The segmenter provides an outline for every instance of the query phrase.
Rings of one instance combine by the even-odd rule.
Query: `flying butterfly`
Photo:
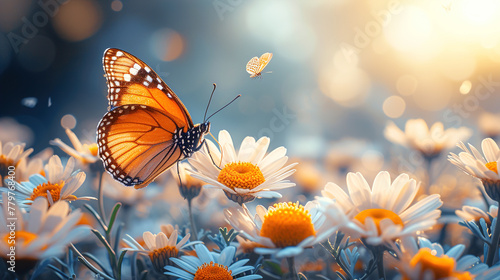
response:
[[[264,53],[260,58],[256,57],[254,57],[247,63],[246,67],[246,71],[250,74],[250,78],[254,78],[261,75],[261,73],[270,61],[272,58],[273,54],[271,53]]]
[[[108,87],[108,111],[102,118],[97,128],[97,141],[99,148],[99,155],[104,164],[105,169],[117,180],[127,186],[133,186],[137,189],[145,187],[166,170],[179,161],[190,156],[202,147],[204,136],[209,133],[210,125],[208,119],[199,124],[194,125],[190,115],[186,108],[178,97],[156,73],[146,64],[136,57],[122,50],[110,48],[106,50],[103,57],[103,64]]]

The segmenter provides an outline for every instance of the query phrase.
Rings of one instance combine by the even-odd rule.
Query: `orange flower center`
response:
[[[233,279],[232,275],[232,271],[228,270],[228,267],[212,262],[208,263],[206,263],[199,267],[198,268],[194,276],[193,280],[231,280]]]
[[[414,268],[417,264],[421,264],[421,273],[427,273],[431,272],[434,276],[433,279],[441,279],[450,277],[451,278],[461,280],[471,280],[472,278],[469,272],[458,272],[454,271],[455,266],[456,264],[454,259],[447,256],[443,255],[439,257],[432,254],[431,250],[428,248],[423,248],[410,260],[410,265]],[[408,279],[405,276],[404,279]]]
[[[235,162],[226,164],[224,168],[220,172],[217,179],[219,182],[232,189],[238,188],[245,189],[253,189],[261,184],[265,182],[264,176],[258,166],[248,162]]]
[[[296,246],[307,237],[316,235],[310,214],[303,206],[296,203],[289,202],[285,203],[274,204],[269,210],[265,216],[260,233],[261,236],[270,238],[275,245],[280,248],[284,248],[290,246]]]
[[[49,192],[54,202],[59,200],[62,187],[64,186],[64,181],[60,184],[62,185],[56,184],[51,184],[50,182],[39,185],[33,190],[33,194],[27,199],[34,201],[37,197],[43,197],[47,198],[47,192]]]
[[[179,251],[176,246],[167,246],[162,248],[154,250],[149,253],[149,256],[154,263],[155,258],[156,259],[167,259],[171,257],[177,257],[179,252]]]
[[[98,147],[97,143],[92,143],[94,144],[90,144],[88,147],[88,148],[90,152],[93,156],[97,156],[98,154]]]
[[[37,235],[33,233],[25,231],[15,231],[15,235],[10,235],[10,233],[4,234],[4,239],[5,245],[6,243],[9,248],[11,246],[15,246],[22,243],[25,247],[37,237]]]
[[[381,234],[380,223],[382,220],[386,219],[390,219],[394,224],[404,226],[404,224],[401,218],[395,213],[389,210],[383,209],[366,209],[368,210],[364,210],[357,214],[354,218],[363,224],[365,224],[366,218],[371,217],[375,223],[377,227],[378,233]]]
[[[487,162],[485,166],[490,170],[498,174],[497,163],[498,162]]]

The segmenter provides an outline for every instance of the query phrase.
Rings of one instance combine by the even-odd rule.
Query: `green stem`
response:
[[[429,194],[430,188],[433,181],[432,178],[432,165],[433,159],[436,157],[428,156],[424,156],[424,157],[426,164],[427,179],[427,183],[425,187],[425,193],[428,194]]]
[[[384,250],[383,246],[377,246],[374,248],[374,252],[373,252],[377,262],[378,276],[379,279],[386,279],[384,267],[384,263],[383,259],[384,253],[385,250]]]
[[[492,242],[489,248],[486,261],[486,264],[491,267],[493,264],[495,257],[497,254],[498,247],[500,239],[500,224],[499,217],[496,218],[496,223],[495,228],[493,232]]]
[[[97,170],[98,180],[98,201],[99,213],[105,224],[107,224],[105,212],[104,207],[103,195],[102,172],[98,171]]]
[[[488,198],[483,186],[479,186],[479,184],[477,187],[480,192],[483,199],[486,205],[486,209],[489,211],[490,205]]]
[[[288,257],[287,260],[289,268],[290,279],[294,280],[298,280],[297,275],[296,269],[295,268],[295,264],[294,257]]]
[[[188,201],[188,208],[190,224],[191,224],[192,238],[193,241],[197,241],[198,239],[197,233],[197,229],[195,223],[194,224],[194,219],[192,211],[192,199],[187,199]]]

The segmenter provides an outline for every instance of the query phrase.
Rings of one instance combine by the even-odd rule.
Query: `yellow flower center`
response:
[[[231,280],[233,279],[232,275],[232,271],[228,270],[228,267],[212,262],[208,263],[206,263],[199,267],[198,268],[194,276],[193,280]]]
[[[380,226],[380,222],[385,219],[390,219],[394,224],[404,226],[404,224],[402,220],[397,214],[392,211],[385,209],[366,209],[368,210],[364,210],[357,214],[354,218],[363,224],[365,224],[365,220],[369,217],[371,217],[377,227],[378,232],[380,235],[381,231]]]
[[[90,144],[88,147],[88,148],[90,152],[93,156],[97,156],[98,154],[98,147],[97,143],[92,143],[94,144]]]
[[[245,189],[253,189],[266,181],[264,177],[258,166],[248,162],[235,162],[226,164],[224,168],[220,172],[217,179],[219,182],[232,189],[238,188]]]
[[[487,162],[485,166],[490,170],[498,174],[497,163],[498,162]]]
[[[64,186],[64,181],[60,184],[62,185],[56,184],[51,184],[50,182],[39,185],[33,190],[33,194],[27,199],[34,201],[37,197],[43,197],[47,198],[47,192],[49,192],[54,202],[59,200],[62,187]]]
[[[450,277],[451,278],[461,280],[471,280],[472,278],[469,272],[458,272],[454,271],[455,266],[456,264],[454,259],[449,257],[445,255],[439,257],[432,254],[431,250],[428,248],[423,248],[410,260],[410,264],[413,268],[418,264],[420,264],[422,273],[426,272],[429,273],[429,271],[434,275],[433,279],[441,279]],[[408,279],[406,276],[404,279]]]
[[[15,235],[10,235],[10,233],[4,234],[4,239],[5,245],[6,243],[8,247],[12,246],[15,246],[21,243],[25,246],[26,246],[35,239],[36,239],[37,235],[33,233],[25,231],[15,231]],[[13,239],[14,240],[16,241],[14,243]]]
[[[264,219],[260,233],[261,236],[270,238],[276,247],[283,248],[290,246],[296,246],[307,237],[316,235],[309,212],[302,206],[297,203],[287,202],[289,203],[284,203],[274,204],[264,217]]]

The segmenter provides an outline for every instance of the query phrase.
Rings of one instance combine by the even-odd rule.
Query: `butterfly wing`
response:
[[[271,53],[264,53],[259,59],[259,68],[257,73],[261,73],[263,70],[265,68],[272,58],[273,54]]]
[[[246,66],[246,70],[251,76],[252,77],[257,74],[257,72],[259,68],[259,58],[257,57],[252,57],[254,58],[250,59]]]
[[[144,105],[122,105],[106,113],[99,123],[97,130],[98,134],[99,154],[104,163],[106,169],[114,178],[127,186],[134,186],[140,188],[145,187],[163,172],[170,167],[182,157],[182,152],[174,141],[174,136],[183,123],[177,123],[178,119],[174,118],[166,112]]]
[[[108,87],[108,110],[124,105],[145,105],[165,112],[169,112],[174,118],[178,118],[180,123],[186,123],[189,127],[193,127],[193,122],[186,108],[178,97],[148,65],[136,57],[122,50],[110,48],[105,51],[103,58],[103,65],[106,75]]]
[[[107,49],[104,54],[103,63],[108,85],[108,92],[109,112],[102,118],[97,130],[98,138],[99,154],[107,171],[117,180],[128,186],[139,188],[145,187],[163,172],[183,157],[189,154],[195,141],[190,141],[188,146],[183,141],[188,139],[176,139],[183,133],[190,135],[189,131],[194,131],[199,126],[194,126],[191,118],[186,108],[175,94],[148,65],[129,53],[118,49]]]

